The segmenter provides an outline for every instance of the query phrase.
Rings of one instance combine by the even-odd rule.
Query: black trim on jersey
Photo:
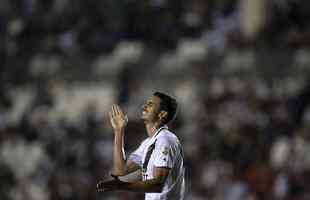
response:
[[[151,156],[155,148],[155,146],[157,139],[148,147],[147,153],[144,160],[142,167],[142,172],[144,180],[145,179],[147,178],[147,173],[146,175],[147,169],[147,167]],[[165,127],[161,127],[154,136],[155,137],[164,129],[168,129]]]

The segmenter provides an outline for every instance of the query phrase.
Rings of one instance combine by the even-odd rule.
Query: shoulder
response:
[[[148,143],[149,139],[150,138],[147,138],[145,139],[140,143],[139,148],[141,149],[142,148],[143,149],[144,147],[145,149]]]
[[[145,138],[140,144],[140,146],[145,146],[148,142],[150,139],[151,138]]]
[[[166,129],[162,131],[161,132],[157,137],[157,141],[156,143],[172,145],[174,145],[178,143],[179,143],[179,141],[177,137],[174,133],[167,129]]]

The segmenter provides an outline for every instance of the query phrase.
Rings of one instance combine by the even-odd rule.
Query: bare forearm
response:
[[[125,190],[134,192],[151,193],[158,193],[162,192],[166,178],[167,177],[169,173],[169,169],[167,168],[156,168],[154,172],[154,176],[155,178],[149,180],[143,181],[134,181],[128,182],[122,181],[117,177],[112,177],[115,179],[108,181],[102,181],[98,183],[97,187],[99,191],[106,191],[121,190]]]
[[[127,182],[123,182],[123,183],[120,189],[134,192],[149,193],[159,193],[161,192],[163,187],[163,183],[160,180],[156,179],[150,179],[152,180],[143,181]]]
[[[124,147],[124,130],[122,130],[115,133],[114,140],[113,160],[114,168],[113,173],[117,175],[124,175],[126,170],[125,156]]]

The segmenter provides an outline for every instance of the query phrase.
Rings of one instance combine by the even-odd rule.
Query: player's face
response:
[[[141,118],[145,121],[150,122],[157,122],[155,121],[159,120],[159,115],[158,117],[160,106],[160,101],[161,101],[159,97],[155,96],[151,96],[147,101],[142,107],[142,114]]]

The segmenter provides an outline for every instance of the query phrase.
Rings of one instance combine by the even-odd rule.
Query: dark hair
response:
[[[167,111],[168,115],[167,116],[163,122],[165,124],[169,123],[169,122],[174,120],[176,116],[177,110],[178,105],[176,99],[175,99],[168,95],[161,92],[154,92],[153,95],[159,97],[161,101],[160,102],[160,110],[162,110]]]

